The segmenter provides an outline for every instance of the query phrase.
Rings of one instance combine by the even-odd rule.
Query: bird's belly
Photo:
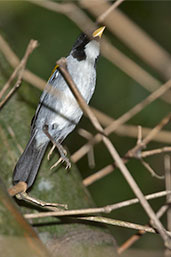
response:
[[[82,115],[82,111],[79,106],[77,102],[71,92],[72,91],[67,91],[69,92],[63,92],[60,97],[60,105],[57,101],[50,105],[48,109],[41,110],[39,122],[37,125],[38,131],[36,136],[36,140],[39,146],[47,142],[48,138],[47,137],[44,133],[42,129],[45,124],[48,125],[50,135],[55,139],[59,141],[61,141],[66,138],[67,135],[74,129],[76,125],[79,121]]]

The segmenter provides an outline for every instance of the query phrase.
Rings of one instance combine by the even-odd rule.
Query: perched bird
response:
[[[31,129],[31,134],[30,139],[23,153],[16,164],[13,175],[13,183],[14,185],[21,181],[27,183],[27,188],[31,187],[34,181],[46,149],[50,141],[50,140],[57,143],[60,154],[63,159],[65,155],[63,152],[61,143],[66,138],[68,134],[72,132],[76,125],[79,121],[83,113],[58,68],[58,65],[56,65],[47,83],[53,87],[58,90],[58,94],[53,95],[52,93],[47,92],[46,87],[40,98],[40,101],[35,114],[32,120]],[[96,76],[96,64],[100,51],[100,39],[105,28],[106,27],[100,27],[89,36],[83,33],[79,37],[74,44],[70,53],[66,58],[68,70],[81,94],[87,103],[89,102],[95,90]]]

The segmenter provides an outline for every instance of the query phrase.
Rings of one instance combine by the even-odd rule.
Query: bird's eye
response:
[[[52,130],[53,130],[57,129],[58,125],[57,123],[53,123],[52,126]]]

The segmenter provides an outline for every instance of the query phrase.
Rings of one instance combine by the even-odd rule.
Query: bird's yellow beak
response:
[[[105,26],[103,26],[94,31],[92,35],[94,38],[97,37],[101,38],[104,30],[105,28]]]

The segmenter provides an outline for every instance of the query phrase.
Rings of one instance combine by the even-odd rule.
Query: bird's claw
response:
[[[47,156],[47,159],[50,160],[50,158],[56,146],[54,145],[53,145],[49,152]]]
[[[60,157],[58,161],[54,164],[51,166],[50,170],[58,166],[58,164],[63,163],[65,162],[66,166],[65,169],[70,169],[71,168],[71,164],[69,160],[65,155],[64,157]]]

